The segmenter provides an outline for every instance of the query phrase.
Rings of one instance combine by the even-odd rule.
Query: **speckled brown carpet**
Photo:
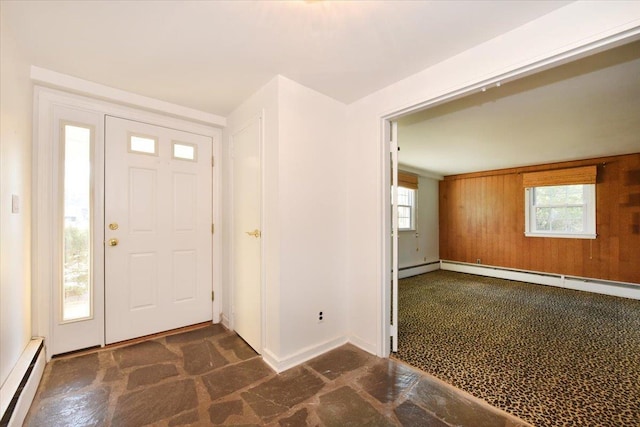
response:
[[[401,280],[399,286],[399,350],[395,357],[427,372],[537,426],[640,426],[640,301],[544,286],[444,271],[438,271]]]

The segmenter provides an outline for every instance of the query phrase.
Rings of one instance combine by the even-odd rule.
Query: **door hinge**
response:
[[[211,161],[211,166],[214,167],[215,165],[215,158],[216,157],[212,156]]]
[[[213,223],[211,226],[211,233],[214,234],[215,232],[215,227]]]
[[[214,301],[215,299],[214,291],[212,291],[211,294],[211,300]]]

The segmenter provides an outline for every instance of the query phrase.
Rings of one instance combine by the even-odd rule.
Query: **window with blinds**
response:
[[[587,238],[596,238],[596,166],[527,173],[523,175],[523,186],[525,190],[525,235],[532,237]]]
[[[401,231],[415,230],[416,226],[415,216],[416,218],[416,199],[418,187],[418,176],[399,171],[398,174],[398,201],[397,205],[398,213],[398,229]]]

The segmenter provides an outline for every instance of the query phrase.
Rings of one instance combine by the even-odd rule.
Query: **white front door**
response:
[[[107,344],[211,320],[212,314],[212,139],[208,137],[119,118],[106,116],[105,169],[105,340]]]
[[[258,117],[231,136],[231,142],[233,201],[233,275],[234,279],[233,304],[233,328],[256,352],[261,353],[261,246],[261,157],[260,153],[261,137],[261,118]]]

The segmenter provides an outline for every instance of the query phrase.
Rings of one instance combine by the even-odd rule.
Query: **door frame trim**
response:
[[[30,73],[31,80],[37,84],[81,95],[85,95],[92,98],[105,100],[117,104],[134,106],[142,110],[153,111],[170,116],[180,117],[188,121],[199,122],[222,128],[226,126],[226,118],[218,115],[183,106],[118,89],[37,66],[31,64]]]
[[[222,128],[209,126],[109,102],[35,85],[34,90],[32,178],[33,188],[31,201],[32,205],[32,263],[31,267],[32,287],[32,308],[31,312],[32,334],[45,338],[46,357],[49,361],[52,355],[49,342],[53,337],[53,290],[56,285],[54,257],[58,242],[55,236],[56,231],[51,220],[51,213],[58,209],[56,168],[59,161],[53,133],[57,126],[54,120],[54,107],[58,106],[101,116],[103,123],[105,115],[109,115],[212,137],[212,151],[214,158],[222,159]],[[212,237],[212,289],[218,295],[222,295],[222,237],[220,232],[215,232]],[[212,217],[219,230],[221,223],[222,190],[220,161],[212,167]],[[212,302],[213,322],[219,322],[221,310],[221,302],[219,298]],[[104,327],[102,327],[100,341],[104,345]],[[95,262],[105,263],[103,259]],[[99,214],[104,216],[104,210]]]

